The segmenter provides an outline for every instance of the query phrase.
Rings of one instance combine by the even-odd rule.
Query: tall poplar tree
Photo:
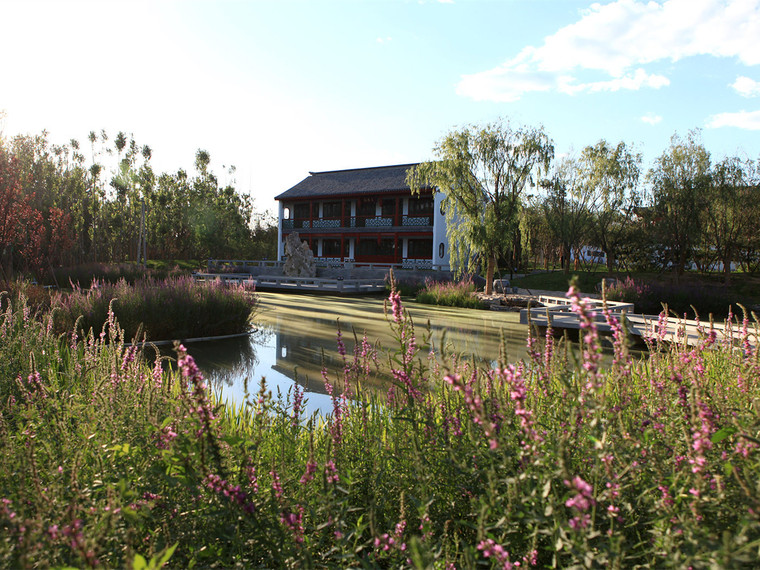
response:
[[[435,160],[419,164],[407,172],[407,182],[414,193],[431,186],[445,195],[442,205],[445,214],[452,261],[458,272],[473,271],[479,263],[486,265],[486,293],[491,293],[494,275],[498,259],[509,252],[519,231],[519,215],[526,186],[532,185],[540,173],[547,170],[554,155],[553,143],[541,127],[514,126],[504,119],[483,126],[471,125],[450,131],[434,147]]]

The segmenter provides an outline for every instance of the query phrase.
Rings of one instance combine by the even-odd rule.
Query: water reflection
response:
[[[370,343],[379,347],[379,361],[387,366],[386,349],[394,349],[398,345],[383,314],[383,299],[374,297],[335,297],[260,293],[260,305],[255,321],[258,331],[252,337],[188,344],[188,350],[195,358],[205,375],[230,401],[242,402],[246,377],[251,392],[255,392],[262,377],[273,392],[288,393],[295,381],[307,391],[308,412],[330,413],[332,405],[325,391],[322,370],[326,368],[330,379],[335,379],[343,365],[337,350],[336,334],[339,322],[348,353],[352,355],[355,338],[360,342],[365,335]],[[406,303],[415,325],[419,344],[425,353],[433,347],[437,354],[454,351],[493,366],[499,357],[503,336],[508,360],[524,358],[527,328],[519,323],[519,314],[429,306]],[[380,390],[388,389],[387,376],[381,372],[372,377],[370,385]],[[422,339],[428,337],[425,331],[429,331],[429,343],[425,346]]]

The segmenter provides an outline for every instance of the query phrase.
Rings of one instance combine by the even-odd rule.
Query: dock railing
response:
[[[533,307],[521,310],[520,321],[523,325],[529,322],[541,327],[547,326],[551,317],[553,327],[579,329],[580,325],[579,319],[571,310],[571,304],[567,298],[541,295],[537,300],[542,306]],[[604,302],[599,299],[588,298],[585,300],[587,309],[593,316],[595,321],[601,323],[607,322],[603,314]],[[634,304],[630,303],[611,301],[607,301],[608,310],[619,318],[624,313],[629,315],[634,313]]]
[[[629,335],[646,339],[659,339],[668,343],[681,343],[692,346],[696,345],[712,331],[721,339],[735,345],[739,342],[738,329],[730,330],[725,324],[713,323],[708,324],[673,316],[661,319],[659,315],[634,314],[634,304],[611,301],[607,301],[608,310],[620,320],[625,319],[625,326]],[[580,329],[580,320],[577,314],[572,312],[569,300],[563,297],[539,296],[538,301],[542,306],[521,310],[520,322],[544,328],[550,324],[555,331]],[[601,299],[586,298],[586,307],[593,316],[598,332],[608,334],[612,329],[603,313],[604,304]],[[754,346],[758,344],[757,333],[753,331],[748,334],[747,342]]]

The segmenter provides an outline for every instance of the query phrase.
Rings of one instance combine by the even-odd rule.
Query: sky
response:
[[[218,179],[253,197],[256,210],[276,212],[275,197],[315,171],[412,163],[434,158],[434,144],[455,127],[506,120],[515,125],[542,126],[554,142],[556,154],[576,153],[602,139],[615,143],[622,141],[642,153],[646,167],[669,146],[671,137],[700,128],[703,142],[715,161],[732,154],[760,160],[760,0],[618,0],[594,2],[575,0],[185,0],[76,1],[0,0],[0,111],[5,113],[0,130],[5,137],[47,131],[49,140],[60,145],[77,138],[86,151],[88,132],[131,133],[139,145],[151,146],[155,171],[192,170],[196,150],[208,150]],[[234,179],[226,172],[235,165]]]

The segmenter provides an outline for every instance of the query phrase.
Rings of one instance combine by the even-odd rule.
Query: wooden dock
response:
[[[330,293],[340,295],[369,294],[385,293],[385,279],[340,279],[253,275],[246,273],[194,273],[194,279],[201,282],[218,280],[240,282],[252,285],[256,290],[281,292],[286,291],[305,293]]]
[[[684,344],[695,347],[710,331],[710,323],[701,323],[697,321],[671,317],[664,321],[665,329],[661,335],[658,330],[660,319],[659,315],[634,314],[634,304],[608,301],[607,305],[610,312],[620,319],[624,318],[629,336],[643,341],[648,338],[661,337],[664,342]],[[564,330],[577,331],[581,328],[578,315],[572,312],[569,300],[562,297],[539,296],[538,300],[543,306],[520,310],[520,321],[523,325],[529,323],[542,329],[546,329],[550,321],[553,331],[561,334]],[[603,313],[603,302],[598,299],[586,299],[587,305],[592,315],[599,333],[609,335],[612,331]],[[738,343],[740,336],[738,328],[734,326],[733,330],[728,330],[724,324],[713,324],[712,327],[717,335],[718,341],[727,341],[732,344]],[[749,342],[755,347],[758,342],[757,331],[753,329],[749,334]]]

